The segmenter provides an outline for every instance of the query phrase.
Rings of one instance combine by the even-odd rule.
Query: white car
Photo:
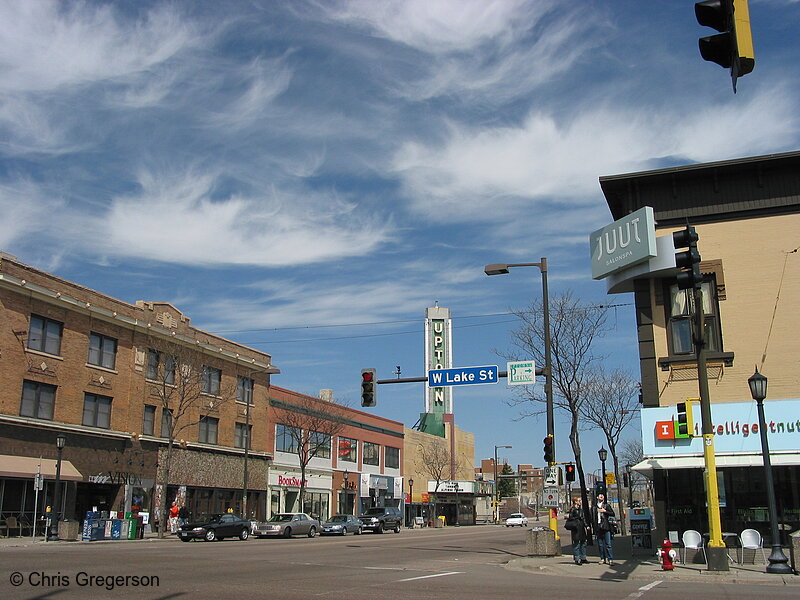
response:
[[[524,515],[520,513],[513,513],[506,519],[505,523],[506,527],[517,526],[524,527],[528,525],[528,518]]]

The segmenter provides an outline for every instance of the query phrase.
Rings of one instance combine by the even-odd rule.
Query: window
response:
[[[24,380],[20,412],[20,416],[52,420],[53,418],[56,386]]]
[[[400,449],[386,446],[385,449],[385,468],[391,468],[398,469],[400,465]]]
[[[144,405],[144,413],[142,431],[143,435],[154,435],[155,417],[156,410],[156,406],[150,405]]]
[[[221,370],[208,366],[204,366],[203,369],[201,392],[212,395],[219,395],[220,390]]]
[[[218,419],[213,417],[205,416],[201,416],[199,424],[199,442],[211,444],[216,444],[217,442]]]
[[[298,443],[300,431],[296,428],[287,426],[279,423],[276,427],[276,451],[294,453],[298,453]]]
[[[166,409],[162,409],[161,429],[161,433],[160,437],[165,438],[169,438],[172,424],[172,410]]]
[[[250,447],[247,443],[251,436],[252,432],[252,425],[248,425],[244,423],[237,423],[235,425],[234,446],[237,448],[241,448]]]
[[[252,404],[253,400],[253,391],[254,383],[253,379],[241,376],[238,376],[237,381],[237,401],[247,404]]]
[[[63,332],[63,323],[40,316],[31,314],[28,338],[28,348],[54,355],[60,355],[60,349]]]
[[[152,380],[157,381],[171,385],[175,384],[175,359],[171,356],[166,356],[162,353],[151,349],[148,352],[148,361],[146,378]]]
[[[331,458],[331,436],[328,434],[324,434],[319,432],[311,431],[309,437],[309,441],[310,449],[314,456],[320,458]]]
[[[356,463],[357,461],[357,440],[341,437],[339,439],[338,457],[340,461]]]
[[[117,340],[113,338],[100,334],[92,332],[89,339],[89,351],[87,363],[109,369],[114,369],[117,346]]]
[[[380,445],[368,442],[364,442],[363,455],[363,463],[366,464],[375,466],[379,465]]]
[[[112,398],[88,393],[86,393],[84,399],[83,419],[82,424],[86,426],[101,427],[106,429],[110,428],[110,419]]]
[[[676,284],[669,286],[669,321],[668,326],[671,355],[695,354],[692,337],[693,290],[682,290]],[[707,277],[701,286],[705,324],[705,333],[708,346],[707,350],[711,352],[722,352],[721,330],[718,316],[719,312],[715,293],[716,287],[713,275]]]

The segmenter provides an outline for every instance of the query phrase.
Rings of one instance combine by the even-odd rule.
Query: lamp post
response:
[[[498,448],[513,448],[509,445],[494,445],[494,475],[495,495],[494,518],[496,523],[499,519],[499,484],[497,462],[498,464],[498,456],[497,452]]]
[[[553,460],[548,466],[552,467],[556,465],[555,461],[554,424],[554,411],[552,379],[551,343],[549,309],[549,300],[547,276],[547,259],[543,256],[538,263],[491,264],[486,266],[484,270],[487,275],[508,274],[511,267],[523,267],[534,266],[539,268],[542,278],[542,302],[543,312],[545,365],[543,370],[545,377],[546,417],[547,436],[551,439],[552,454]],[[557,508],[550,508],[549,528],[554,531],[556,540],[560,539],[557,524]]]
[[[270,482],[270,473],[271,467],[273,460],[273,456],[266,456],[266,508],[265,512],[267,521],[271,517],[272,503],[271,489]]]
[[[48,540],[53,541],[58,540],[58,523],[60,519],[61,503],[61,475],[62,455],[66,442],[66,437],[63,433],[59,433],[56,439],[57,451],[57,460],[54,493],[53,512],[51,518],[51,524],[50,531],[48,535]]]
[[[350,476],[349,470],[345,470],[343,474],[344,501],[346,505],[349,505],[349,493],[348,486],[349,474]],[[352,514],[352,508],[348,510],[348,514]]]
[[[409,478],[408,482],[409,486],[409,502],[411,506],[411,517],[410,524],[413,529],[414,523],[414,518],[415,518],[413,506],[413,485],[414,481],[413,478]]]
[[[767,428],[763,404],[767,390],[767,378],[758,372],[757,367],[755,372],[748,380],[751,394],[757,405],[764,467],[770,517],[770,523],[772,542],[772,551],[768,559],[770,564],[766,567],[766,573],[783,574],[791,574],[792,570],[788,565],[788,560],[783,552],[779,536],[776,501],[768,441]]]
[[[608,496],[607,495],[606,482],[606,463],[608,451],[604,447],[600,447],[602,448],[598,451],[598,455],[601,461],[601,476],[602,486],[605,490],[604,495]],[[608,498],[605,499],[608,501]]]
[[[250,410],[252,395],[252,391],[250,396],[246,398],[247,402],[246,407],[246,422],[244,430],[244,453],[243,476],[242,519],[248,519],[247,512],[247,505],[248,487],[249,483],[248,478],[249,476],[248,469],[250,438]]]
[[[632,470],[632,466],[630,463],[626,465],[626,470],[628,474],[628,483],[629,501],[628,505],[630,509],[633,509],[633,489]]]

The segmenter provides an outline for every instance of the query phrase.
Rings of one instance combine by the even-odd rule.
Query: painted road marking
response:
[[[630,598],[632,600],[638,599],[644,595],[644,593],[652,589],[661,583],[662,583],[662,580],[658,580],[645,585],[639,588],[637,592],[632,593],[626,598]]]
[[[398,580],[396,582],[405,582],[430,578],[440,577],[445,576],[464,573],[462,572],[447,572],[443,573],[440,573],[428,575],[409,578]]]

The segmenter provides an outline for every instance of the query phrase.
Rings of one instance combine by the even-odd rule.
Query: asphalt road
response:
[[[4,599],[136,598],[161,599],[184,598],[249,600],[257,598],[296,599],[323,598],[333,600],[391,600],[420,599],[463,600],[468,598],[523,599],[668,600],[684,597],[701,597],[705,600],[734,598],[738,600],[764,596],[764,587],[718,583],[635,581],[611,578],[592,579],[549,575],[506,569],[506,563],[525,554],[525,530],[488,526],[415,531],[330,538],[307,538],[183,543],[175,539],[128,542],[58,543],[0,549],[0,596]],[[796,598],[797,587],[768,586],[770,600]]]

